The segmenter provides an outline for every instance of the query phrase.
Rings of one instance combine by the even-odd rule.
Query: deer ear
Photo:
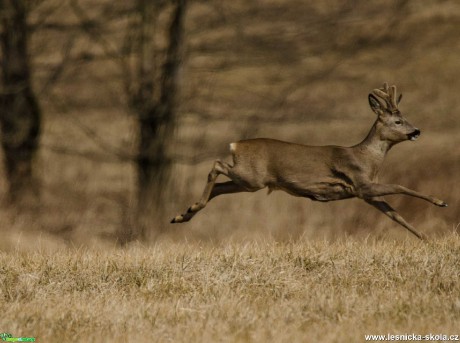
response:
[[[397,100],[397,104],[399,104],[401,101],[402,97],[402,93],[401,93],[398,98]]]
[[[371,109],[378,115],[382,114],[383,110],[381,103],[378,100],[373,94],[369,94],[368,98]]]

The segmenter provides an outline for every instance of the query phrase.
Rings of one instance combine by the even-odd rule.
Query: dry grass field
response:
[[[460,334],[460,114],[460,44],[460,8],[458,0],[385,1],[385,8],[380,1],[219,0],[192,2],[187,13],[186,46],[176,137],[170,149],[175,163],[167,209],[157,220],[147,241],[119,247],[116,235],[132,225],[136,194],[136,165],[116,158],[110,148],[134,154],[137,142],[137,122],[128,109],[117,61],[99,57],[102,41],[116,47],[124,24],[123,20],[101,24],[101,40],[93,41],[82,32],[73,32],[76,44],[69,54],[73,58],[51,90],[40,97],[44,120],[37,170],[42,187],[41,202],[33,216],[23,215],[4,205],[5,177],[0,164],[0,322],[0,332],[36,337],[38,342],[361,342],[366,334]],[[366,95],[384,82],[394,83],[404,95],[400,108],[405,117],[423,132],[417,141],[401,143],[390,152],[379,178],[381,182],[400,184],[446,201],[450,206],[442,209],[415,198],[388,195],[387,201],[430,240],[424,244],[364,202],[354,199],[323,204],[292,197],[283,192],[236,194],[216,198],[188,224],[169,225],[170,219],[198,200],[214,158],[228,158],[227,147],[230,142],[251,137],[266,137],[314,145],[354,145],[364,138],[375,119]],[[49,29],[35,32],[30,40],[36,90],[56,67],[69,37]],[[60,5],[48,19],[51,27],[75,22],[67,1],[47,0],[42,4]],[[103,4],[125,4],[106,0],[80,0],[91,18],[104,18]]]
[[[55,251],[20,251],[13,246],[5,247],[9,252],[0,253],[0,304],[3,310],[0,325],[0,331],[7,330],[17,336],[36,337],[38,342],[329,342],[363,342],[366,334],[460,334],[460,239],[457,233],[426,243],[413,240],[347,240],[330,243],[323,241],[311,242],[303,239],[282,243],[269,239],[247,242],[218,244],[161,242],[150,247],[134,246],[124,250],[112,249],[101,251],[75,248]]]

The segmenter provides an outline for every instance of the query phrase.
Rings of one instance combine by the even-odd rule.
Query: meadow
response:
[[[107,249],[103,251],[75,248],[52,251],[21,251],[11,247],[9,252],[0,252],[0,305],[3,309],[0,328],[17,336],[36,337],[38,342],[283,342],[362,342],[367,334],[435,334],[458,335],[460,324],[460,236],[453,234],[425,243],[413,239],[401,240],[345,240],[333,242],[299,240],[281,243],[268,239],[225,244],[160,242],[150,247],[138,245],[125,249]]]
[[[460,334],[460,196],[460,130],[459,1],[386,1],[342,1],[308,2],[296,0],[228,1],[192,2],[187,13],[185,50],[176,134],[169,150],[174,162],[173,181],[166,204],[145,241],[120,246],[119,237],[136,223],[136,172],[134,163],[119,159],[112,151],[136,152],[138,126],[128,108],[117,58],[102,56],[101,41],[113,48],[120,40],[125,19],[105,21],[104,9],[129,2],[81,0],[102,39],[90,39],[84,30],[75,29],[76,20],[68,1],[46,0],[42,11],[55,7],[53,15],[30,17],[34,23],[45,17],[45,30],[34,32],[30,43],[33,78],[37,91],[57,68],[59,60],[68,53],[69,60],[53,87],[39,95],[43,113],[43,133],[36,167],[41,186],[41,201],[34,213],[25,214],[7,206],[3,190],[0,194],[0,332],[36,337],[38,342],[283,342],[363,342],[365,334]],[[430,240],[424,244],[375,209],[357,199],[323,204],[293,197],[283,192],[236,194],[216,198],[188,224],[172,225],[168,221],[198,200],[214,159],[228,159],[228,143],[246,138],[266,137],[314,145],[354,145],[365,137],[375,119],[366,99],[369,92],[387,81],[404,94],[400,108],[404,116],[423,132],[417,141],[402,143],[391,150],[379,176],[380,182],[400,184],[446,201],[450,207],[439,208],[421,200],[403,196],[387,196],[388,202]],[[66,53],[69,36],[54,27],[71,29],[76,45]],[[0,167],[0,191],[6,188],[3,163]]]

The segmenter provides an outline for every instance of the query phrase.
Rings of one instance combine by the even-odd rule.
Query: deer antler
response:
[[[393,110],[398,108],[398,106],[396,98],[396,87],[397,86],[393,85],[389,88],[388,83],[384,83],[383,88],[375,89],[373,90],[373,94],[384,100],[386,104],[388,109]]]

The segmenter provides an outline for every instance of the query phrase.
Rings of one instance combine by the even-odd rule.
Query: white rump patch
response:
[[[235,152],[236,148],[236,143],[230,143],[229,147],[230,145],[230,150],[232,153]]]

